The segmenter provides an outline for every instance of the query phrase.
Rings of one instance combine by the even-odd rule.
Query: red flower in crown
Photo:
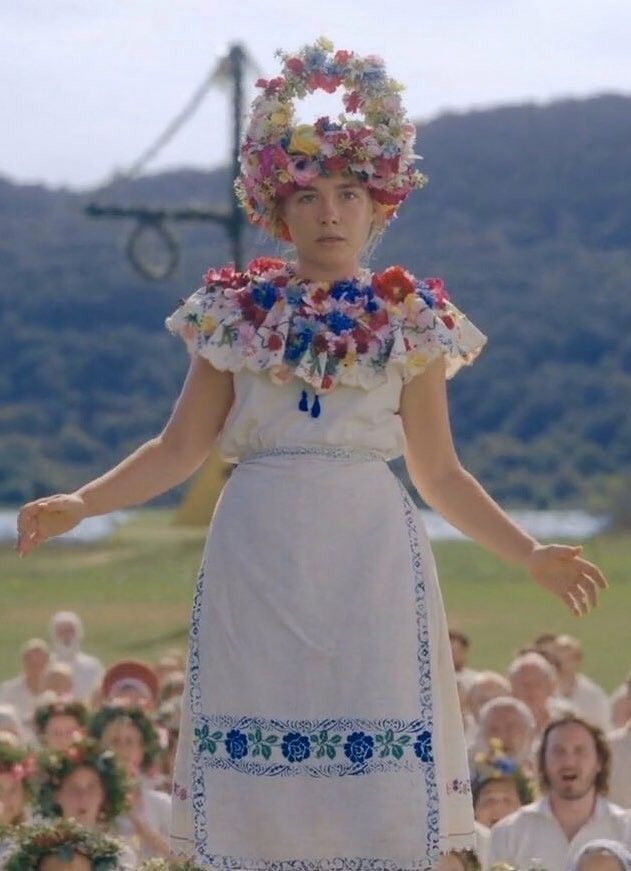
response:
[[[290,58],[286,61],[286,67],[294,74],[299,76],[303,74],[305,67],[303,61],[298,58],[294,57]]]
[[[392,266],[380,273],[376,273],[373,277],[372,285],[376,295],[383,299],[396,304],[402,301],[407,296],[415,291],[415,284],[413,278],[406,270],[399,266]]]

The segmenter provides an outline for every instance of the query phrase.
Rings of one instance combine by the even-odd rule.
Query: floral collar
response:
[[[395,265],[375,274],[366,268],[350,279],[331,282],[310,281],[297,277],[292,263],[270,258],[259,258],[250,262],[246,270],[239,273],[232,265],[206,271],[203,284],[166,322],[168,329],[183,336],[190,349],[207,357],[218,369],[267,371],[274,383],[282,384],[295,377],[306,383],[315,393],[311,414],[314,418],[320,414],[320,397],[342,384],[369,389],[387,380],[386,365],[398,365],[406,382],[440,353],[451,353],[454,361],[453,370],[476,357],[485,337],[471,325],[479,344],[475,355],[462,339],[460,328],[466,319],[451,302],[441,278],[418,279],[402,267]],[[299,402],[299,409],[308,411],[308,392],[303,388]]]

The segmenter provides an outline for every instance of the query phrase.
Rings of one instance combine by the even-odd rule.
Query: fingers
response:
[[[601,589],[607,589],[609,585],[607,580],[602,571],[595,564],[583,559],[578,559],[578,563],[583,573],[589,576],[596,585]]]
[[[568,607],[574,616],[580,617],[583,613],[579,605],[572,595],[569,590],[561,595],[562,599]]]

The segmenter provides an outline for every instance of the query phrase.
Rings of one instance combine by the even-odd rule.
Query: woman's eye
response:
[[[345,191],[344,194],[345,198],[349,199],[353,199],[356,198],[357,194],[353,191]]]

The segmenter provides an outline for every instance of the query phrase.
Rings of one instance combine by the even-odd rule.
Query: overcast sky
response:
[[[3,132],[0,138],[0,175],[22,182],[44,182],[52,186],[90,187],[106,179],[113,170],[124,170],[152,143],[193,94],[229,44],[240,40],[267,78],[278,72],[275,48],[297,49],[324,33],[339,47],[383,56],[391,76],[406,84],[405,101],[414,120],[428,120],[446,109],[458,111],[531,101],[544,103],[556,98],[610,92],[631,94],[631,1],[627,0],[387,0],[314,0],[310,3],[285,0],[260,2],[212,0],[6,0],[0,4],[0,114]],[[149,172],[181,166],[207,168],[226,162],[230,138],[228,94],[215,88],[186,126],[147,168]],[[333,102],[325,107],[335,115],[342,106],[337,94]]]

